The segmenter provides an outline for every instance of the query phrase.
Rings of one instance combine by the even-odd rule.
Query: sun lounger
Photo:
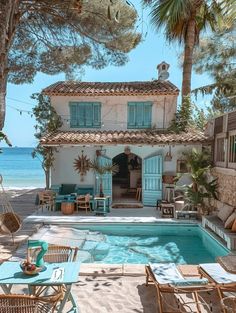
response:
[[[200,264],[199,270],[202,276],[207,278],[210,281],[216,284],[216,286],[219,296],[221,300],[224,298],[224,292],[232,292],[236,295],[236,274],[233,274],[228,272],[218,263],[209,263],[205,264]],[[224,309],[222,310],[226,313]]]
[[[182,312],[180,308],[180,303],[177,301],[177,308],[175,308],[164,300],[164,294],[171,294],[176,295],[185,294],[192,295],[193,300],[189,302],[182,303],[182,307],[186,306],[187,307],[192,306],[196,307],[196,312],[201,312],[201,306],[206,304],[199,301],[199,297],[198,292],[206,292],[214,290],[214,285],[209,283],[208,279],[194,276],[195,277],[184,277],[178,269],[174,263],[167,263],[165,264],[150,264],[145,267],[146,273],[146,286],[150,281],[156,286],[157,294],[158,308],[160,313],[169,313]],[[168,311],[164,310],[164,301],[168,307]]]

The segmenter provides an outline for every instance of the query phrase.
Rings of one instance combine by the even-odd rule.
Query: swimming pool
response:
[[[115,264],[128,263],[145,264],[149,262],[173,262],[179,264],[197,264],[201,263],[214,262],[217,256],[227,255],[230,251],[216,240],[199,225],[187,225],[182,224],[178,225],[158,224],[108,224],[98,225],[86,224],[87,225],[72,225],[83,236],[84,240],[80,247],[80,251],[79,255],[82,262],[93,263],[100,263]]]

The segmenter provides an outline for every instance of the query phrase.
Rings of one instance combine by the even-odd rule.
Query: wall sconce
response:
[[[172,159],[171,151],[171,147],[169,144],[169,150],[166,154],[164,160],[166,162],[173,160]]]

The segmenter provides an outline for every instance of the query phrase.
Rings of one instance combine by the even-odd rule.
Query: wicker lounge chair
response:
[[[226,271],[219,263],[209,263],[205,264],[200,264],[200,266],[199,271],[202,276],[207,278],[211,282],[215,283],[219,296],[221,300],[222,301],[225,296],[225,293],[229,293],[230,292],[234,293],[234,296],[236,296],[236,274],[231,273]],[[222,308],[224,313],[228,312],[223,308]]]
[[[201,312],[201,308],[205,307],[209,308],[206,302],[204,302],[202,298],[200,302],[199,293],[208,292],[214,290],[214,285],[209,283],[207,279],[202,279],[198,277],[184,277],[180,272],[174,263],[168,263],[164,264],[150,264],[145,267],[146,273],[146,286],[150,282],[154,283],[157,292],[158,312],[161,313],[169,313],[182,312],[187,308],[194,306],[197,313]],[[192,297],[191,301],[180,303],[177,299],[173,297],[176,301],[176,305],[174,306],[166,302],[164,298],[164,294],[171,294],[177,296],[185,294],[186,295],[191,295]],[[168,306],[168,310],[165,310],[164,305],[165,304],[166,309]]]
[[[58,301],[61,297],[61,294],[57,294],[53,296],[47,297],[40,297],[24,295],[17,294],[7,295],[0,294],[0,313],[50,313],[54,312],[56,305]]]

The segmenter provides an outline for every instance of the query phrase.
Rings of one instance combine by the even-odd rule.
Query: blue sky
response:
[[[150,24],[150,20],[148,16],[148,11],[145,9],[144,14],[143,32],[148,34],[142,43],[135,49],[129,53],[129,62],[125,65],[121,67],[115,67],[111,66],[101,70],[96,70],[89,67],[85,67],[85,74],[81,79],[85,81],[123,81],[146,80],[150,80],[157,77],[156,65],[164,61],[170,64],[170,73],[169,80],[181,89],[182,70],[179,65],[179,54],[183,49],[177,44],[168,44],[161,32],[157,33]],[[35,103],[30,97],[32,93],[39,92],[47,86],[59,80],[64,80],[64,74],[58,75],[50,76],[39,73],[32,84],[28,84],[18,85],[8,84],[6,101],[7,105],[7,110],[4,131],[8,136],[13,146],[24,147],[29,147],[37,145],[34,136],[35,119],[25,112],[21,113],[14,108],[21,110],[31,111]],[[207,75],[196,75],[193,71],[192,82],[192,89],[209,82]],[[138,0],[131,1],[136,7],[141,17],[141,7]],[[201,99],[197,103],[203,107],[206,103]]]

